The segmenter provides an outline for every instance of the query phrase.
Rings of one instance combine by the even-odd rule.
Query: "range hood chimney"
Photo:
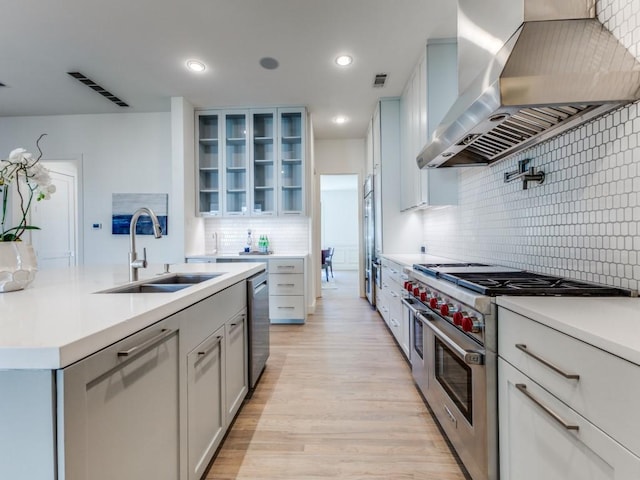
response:
[[[487,165],[532,146],[626,103],[640,98],[640,64],[595,17],[595,0],[492,0],[492,4],[501,3],[500,8],[487,12],[476,22],[470,17],[465,20],[475,27],[493,16],[496,23],[515,18],[517,28],[484,70],[461,94],[435,131],[431,140],[417,158],[419,168]],[[464,5],[483,3],[476,0],[459,0],[459,15],[465,14]]]

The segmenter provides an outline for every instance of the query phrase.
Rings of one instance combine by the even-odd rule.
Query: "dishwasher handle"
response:
[[[267,288],[267,280],[265,279],[264,281],[259,284],[254,286],[253,291],[254,296],[256,296],[263,290]]]

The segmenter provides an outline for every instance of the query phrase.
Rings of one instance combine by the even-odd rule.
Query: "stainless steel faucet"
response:
[[[129,282],[138,281],[138,268],[147,268],[146,248],[143,249],[143,258],[138,260],[135,243],[135,233],[138,220],[141,215],[145,214],[152,218],[154,236],[157,240],[162,237],[162,230],[157,217],[151,209],[143,207],[135,211],[132,217],[130,225],[130,241],[129,264],[130,268],[129,275]]]

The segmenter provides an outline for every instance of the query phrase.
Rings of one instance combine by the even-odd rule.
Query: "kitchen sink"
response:
[[[124,285],[97,292],[95,293],[172,293],[196,285],[200,283],[218,277],[224,273],[176,273],[174,274],[168,274],[161,277],[131,284]]]
[[[159,278],[151,280],[145,282],[145,284],[152,284],[156,285],[165,284],[195,284],[215,278],[223,274],[221,273],[176,273],[174,274],[168,274]]]
[[[185,283],[181,284],[155,284],[146,283],[142,284],[127,285],[103,291],[96,293],[170,293],[184,289],[194,285]]]

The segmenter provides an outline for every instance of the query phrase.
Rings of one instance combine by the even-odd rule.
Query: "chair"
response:
[[[332,246],[331,248],[322,250],[322,267],[325,271],[327,282],[329,281],[329,271],[331,271],[331,277],[334,278],[332,267],[332,258],[334,253],[334,249]]]

